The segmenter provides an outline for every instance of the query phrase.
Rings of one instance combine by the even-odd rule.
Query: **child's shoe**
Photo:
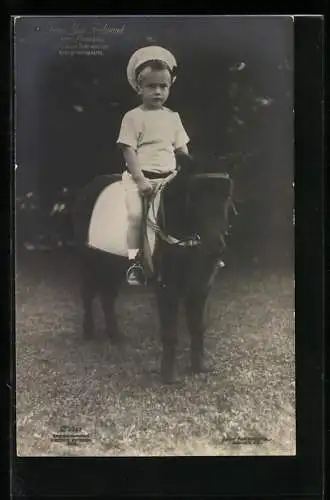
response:
[[[144,274],[143,269],[141,265],[138,261],[135,260],[130,266],[127,271],[126,276],[126,280],[129,285],[137,286],[145,284],[144,283]]]

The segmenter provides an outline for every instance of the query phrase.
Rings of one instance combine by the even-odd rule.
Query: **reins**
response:
[[[146,232],[146,225],[150,226],[158,235],[162,240],[171,245],[174,245],[182,247],[192,247],[200,245],[202,242],[200,236],[196,234],[184,239],[179,239],[165,232],[156,222],[157,216],[155,206],[155,198],[177,174],[176,172],[172,174],[162,183],[155,189],[150,199],[145,199],[143,204],[144,212],[144,220],[146,220],[145,229]],[[201,173],[194,175],[193,179],[210,178],[218,179],[220,178],[229,181],[230,185],[229,192],[225,204],[225,220],[228,221],[229,209],[231,208],[235,216],[238,214],[232,198],[233,190],[233,182],[228,173]],[[160,197],[160,212],[163,224],[164,226],[164,209],[162,197]],[[151,207],[154,221],[150,219],[148,214],[150,205]],[[226,243],[222,234],[221,236],[222,243],[224,247],[226,247]]]

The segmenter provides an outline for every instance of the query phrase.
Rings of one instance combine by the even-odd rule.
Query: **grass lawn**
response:
[[[220,273],[211,295],[208,328],[206,334],[206,357],[215,367],[215,373],[191,377],[184,373],[189,357],[189,338],[182,319],[177,356],[180,383],[174,387],[161,386],[157,372],[161,350],[154,299],[150,290],[123,290],[117,305],[120,321],[129,341],[124,352],[112,347],[102,334],[103,320],[98,302],[95,303],[99,329],[98,339],[88,343],[81,336],[81,311],[79,299],[79,283],[73,255],[32,254],[18,258],[16,289],[16,384],[17,454],[23,456],[114,456],[207,455],[295,455],[294,299],[293,276],[283,271],[276,272],[255,270],[238,272],[229,268]],[[90,441],[73,446],[52,441],[52,437],[63,425],[78,426],[83,433],[88,433]]]

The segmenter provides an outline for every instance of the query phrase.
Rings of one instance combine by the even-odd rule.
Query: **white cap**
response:
[[[128,63],[127,70],[127,77],[130,84],[134,90],[137,90],[137,82],[135,77],[137,68],[142,64],[148,61],[155,60],[160,60],[167,64],[171,71],[178,65],[172,53],[165,49],[159,46],[148,46],[143,48],[142,48],[133,53]],[[173,78],[173,82],[176,80]]]

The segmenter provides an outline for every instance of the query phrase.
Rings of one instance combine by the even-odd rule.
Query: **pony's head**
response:
[[[211,171],[207,172],[207,167],[200,168],[196,162],[188,159],[180,162],[179,173],[164,191],[164,208],[167,230],[183,240],[195,234],[199,236],[201,248],[206,252],[220,255],[226,244],[226,239],[230,226],[230,210],[233,206],[232,201],[233,182],[228,174]]]

